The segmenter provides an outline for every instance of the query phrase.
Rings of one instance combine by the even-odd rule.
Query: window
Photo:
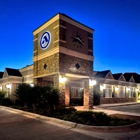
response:
[[[105,98],[112,98],[112,89],[103,89],[103,94]]]
[[[128,92],[128,97],[130,98],[134,97],[134,91],[130,90]]]
[[[129,91],[128,89],[128,98],[132,98],[135,97],[135,90],[132,88],[131,87]]]
[[[125,88],[120,86],[117,94],[117,97],[121,98],[125,98]]]
[[[71,98],[82,98],[83,96],[83,88],[75,87],[71,87]]]

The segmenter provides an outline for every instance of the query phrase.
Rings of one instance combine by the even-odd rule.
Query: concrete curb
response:
[[[62,120],[55,118],[48,117],[41,115],[29,112],[16,109],[8,107],[2,106],[0,106],[1,109],[5,109],[9,111],[12,111],[14,113],[18,113],[20,115],[29,117],[30,115],[30,117],[44,121],[48,121],[54,123],[61,124],[59,125],[64,125],[68,127],[70,128],[68,129],[73,129],[75,128],[85,130],[91,131],[106,132],[121,132],[132,131],[137,129],[140,128],[140,122],[132,124],[133,125],[119,126],[91,126],[87,125],[79,124],[72,122]]]

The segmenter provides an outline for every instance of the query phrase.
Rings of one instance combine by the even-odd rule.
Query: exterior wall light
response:
[[[59,78],[59,82],[61,83],[65,83],[67,80],[67,78],[63,76],[60,75]]]
[[[7,84],[6,87],[6,88],[11,89],[12,85],[11,87],[11,84]]]
[[[32,87],[34,87],[34,84],[32,83],[29,85]]]
[[[135,88],[135,91],[138,92],[140,90],[137,88]]]
[[[127,91],[131,90],[129,89],[131,88],[127,87]]]
[[[106,88],[106,85],[104,84],[102,85],[100,85],[100,89],[102,90]]]
[[[115,91],[118,91],[120,89],[117,87],[115,87]]]
[[[89,82],[89,86],[91,86],[96,85],[96,81],[92,79],[90,79]]]
[[[2,86],[0,86],[0,90],[2,90]]]

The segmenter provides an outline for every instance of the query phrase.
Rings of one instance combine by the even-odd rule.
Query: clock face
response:
[[[73,43],[75,47],[80,48],[83,46],[84,46],[84,42],[82,37],[80,33],[76,32],[73,32],[71,37],[72,39],[72,43]]]

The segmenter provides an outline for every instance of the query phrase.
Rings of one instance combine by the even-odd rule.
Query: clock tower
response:
[[[93,34],[94,30],[71,18],[64,14],[59,13],[38,28],[33,32],[34,36],[34,69],[33,67],[34,73],[34,83],[42,86],[44,85],[51,84],[55,86],[60,88],[60,91],[61,101],[66,104],[68,105],[70,101],[70,93],[72,85],[76,82],[79,87],[84,87],[84,80],[82,79],[88,79],[92,77],[93,71],[93,63],[94,59],[93,54]],[[68,81],[62,84],[60,78],[64,78],[64,76],[67,80]]]

